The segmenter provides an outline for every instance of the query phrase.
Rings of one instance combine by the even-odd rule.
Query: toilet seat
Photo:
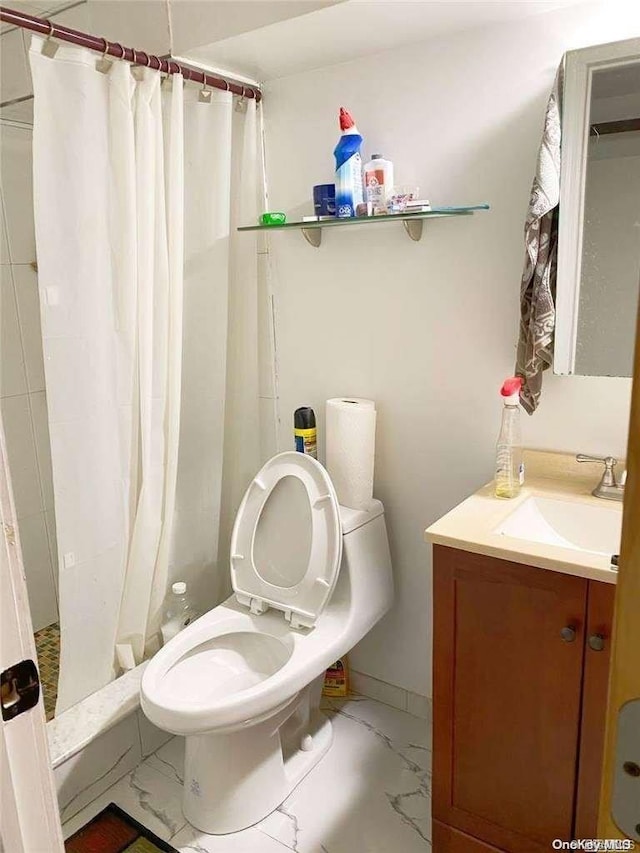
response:
[[[294,628],[312,627],[323,610],[335,586],[342,558],[342,531],[337,497],[327,471],[314,458],[298,452],[284,452],[269,460],[249,485],[236,516],[231,542],[230,572],[232,585],[238,601],[251,609],[251,613],[262,613],[270,607],[281,610]]]

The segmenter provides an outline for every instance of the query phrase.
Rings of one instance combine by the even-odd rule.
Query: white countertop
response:
[[[586,465],[587,473],[568,455],[526,450],[525,459],[527,473],[525,485],[517,499],[495,498],[493,483],[488,484],[446,514],[425,531],[425,539],[429,542],[541,568],[614,584],[617,580],[617,573],[611,569],[609,558],[600,554],[507,536],[495,531],[516,508],[530,497],[535,496],[606,506],[622,513],[622,504],[593,497],[591,492],[601,475],[601,466]]]

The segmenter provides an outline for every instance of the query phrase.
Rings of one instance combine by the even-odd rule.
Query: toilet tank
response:
[[[353,617],[366,622],[372,627],[391,606],[394,598],[392,567],[383,504],[375,499],[369,512],[340,506],[340,514],[343,531],[343,554],[339,578],[333,598],[343,599],[342,604],[347,604]]]

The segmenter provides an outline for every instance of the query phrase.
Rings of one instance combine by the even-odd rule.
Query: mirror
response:
[[[571,52],[566,54],[563,112],[561,180],[554,373],[561,374],[631,377],[638,301],[640,289],[640,38]]]

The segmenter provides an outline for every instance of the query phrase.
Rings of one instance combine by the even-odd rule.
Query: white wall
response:
[[[458,220],[429,222],[421,243],[410,242],[399,224],[325,230],[319,251],[307,245],[299,233],[280,232],[270,237],[272,282],[277,310],[276,331],[280,405],[279,448],[292,447],[292,412],[298,405],[311,404],[319,416],[320,450],[323,454],[324,400],[342,394],[372,397],[378,404],[376,494],[386,505],[397,586],[397,605],[352,656],[354,668],[418,693],[430,694],[430,548],[422,542],[424,528],[491,477],[500,413],[498,387],[514,366],[523,247],[522,232],[546,101],[556,68],[565,50],[635,34],[631,23],[598,4],[536,16],[522,22],[463,33],[275,81],[266,86],[265,107],[270,209],[309,213],[312,184],[331,181],[339,105],[350,107],[365,138],[365,155],[377,150],[395,161],[397,182],[417,182],[433,203],[491,202],[492,212]],[[523,425],[528,446],[579,451],[625,453],[630,381],[547,376],[540,411]]]

